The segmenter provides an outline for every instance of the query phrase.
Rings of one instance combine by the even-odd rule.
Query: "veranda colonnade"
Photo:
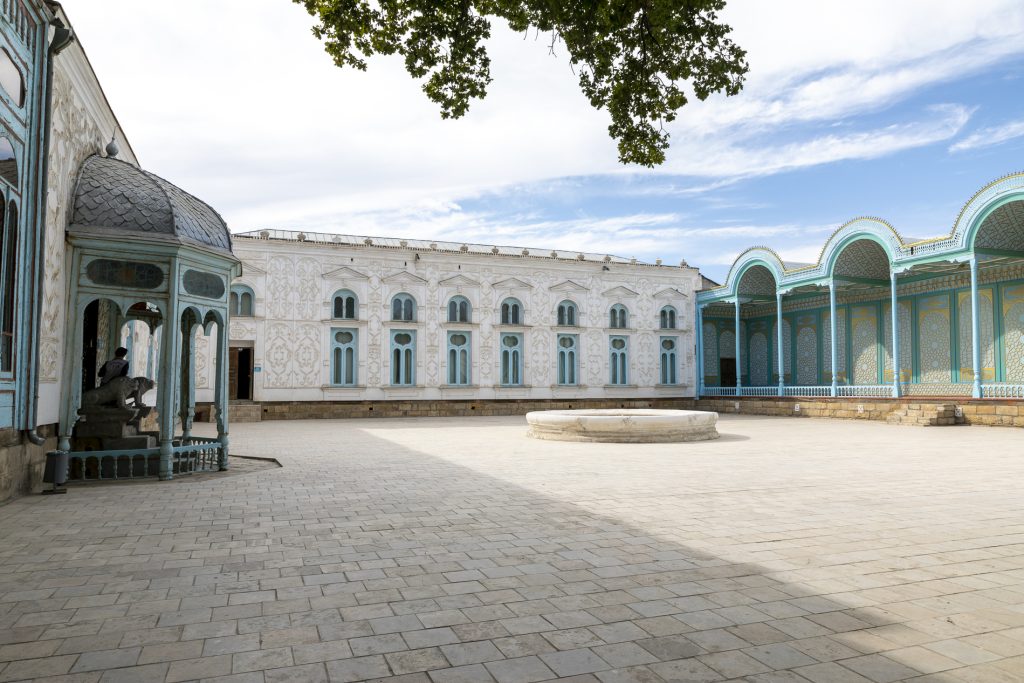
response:
[[[1024,397],[1024,384],[998,383],[992,368],[983,366],[982,314],[986,305],[996,315],[1018,316],[1017,308],[994,311],[995,301],[987,298],[979,305],[979,288],[982,278],[1006,277],[1016,292],[1024,257],[1024,173],[1001,178],[982,189],[965,205],[948,237],[926,240],[904,240],[889,223],[877,218],[860,218],[843,225],[826,242],[816,265],[785,263],[773,250],[758,246],[745,251],[735,260],[724,285],[697,294],[697,345],[698,391],[707,396],[900,396],[909,383],[906,353],[908,340],[901,338],[900,310],[907,310],[898,290],[902,284],[968,276],[970,311],[970,357],[969,376],[971,397]],[[879,299],[882,293],[889,303],[889,339],[880,339],[880,344],[891,344],[891,349],[879,348],[878,382],[842,384],[839,360],[846,357],[839,345],[837,302],[840,293]],[[799,300],[821,295],[823,290],[828,290],[828,338],[828,350],[829,367],[820,371],[829,381],[806,384],[785,381],[786,367],[783,312],[788,297]],[[778,367],[778,386],[743,386],[744,341],[742,313],[750,306],[770,307],[773,303],[775,316],[774,360]],[[736,386],[706,386],[705,312],[731,313],[735,342]],[[1005,347],[1003,354],[1003,369],[1023,363]],[[994,339],[995,320],[986,319],[985,333]],[[893,368],[891,383],[882,364],[890,362]],[[796,329],[791,332],[792,346],[796,346]],[[909,351],[914,356],[919,350],[912,345]],[[878,319],[879,333],[886,322]],[[1014,381],[1023,381],[1015,369]],[[949,363],[953,367],[952,348]]]

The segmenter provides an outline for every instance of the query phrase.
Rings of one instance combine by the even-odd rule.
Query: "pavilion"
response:
[[[844,224],[826,241],[816,264],[788,263],[767,247],[748,248],[735,260],[723,285],[702,291],[697,296],[698,391],[701,396],[886,397],[914,396],[1024,399],[1024,172],[997,179],[968,200],[947,236],[918,240],[903,238],[892,225],[880,218],[859,218]]]

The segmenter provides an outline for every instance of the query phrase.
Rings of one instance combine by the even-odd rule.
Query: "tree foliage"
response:
[[[369,56],[400,54],[410,75],[423,81],[423,88],[429,99],[439,104],[443,118],[459,118],[467,112],[471,99],[484,97],[491,81],[490,61],[484,44],[491,34],[491,18],[504,19],[513,30],[550,35],[552,51],[563,43],[584,94],[595,108],[607,108],[612,118],[608,133],[617,141],[620,162],[652,166],[664,162],[669,136],[663,125],[673,120],[692,94],[701,100],[718,91],[732,96],[740,91],[747,68],[745,52],[729,38],[730,27],[717,18],[726,0],[295,0],[317,19],[313,31],[337,65],[366,70]]]

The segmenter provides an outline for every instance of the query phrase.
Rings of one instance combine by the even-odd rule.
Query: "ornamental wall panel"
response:
[[[783,319],[782,331],[783,335],[783,375],[785,383],[790,383],[792,375],[792,333],[789,319]],[[777,346],[775,351],[772,355],[773,381],[777,383],[779,374],[778,357]],[[772,324],[772,340],[777,344],[778,337],[776,323]]]
[[[766,328],[767,324],[761,323],[760,327],[756,328],[752,333],[749,344],[750,382],[752,386],[767,386],[769,382],[768,371],[769,364],[768,360],[769,349]]]
[[[878,383],[878,307],[873,306],[851,306],[851,339],[852,373],[851,383],[855,385],[874,385]]]
[[[1002,318],[1004,366],[1004,378],[1006,382],[1024,383],[1024,285],[1009,286],[1002,289]]]
[[[913,364],[912,307],[909,301],[898,301],[900,348],[901,382],[911,382]],[[884,369],[883,379],[886,384],[894,380],[893,363],[892,328],[891,303],[885,303],[882,308],[883,324],[883,353]]]
[[[816,315],[801,315],[796,318],[797,326],[797,373],[796,384],[805,386],[818,384],[818,367],[817,326]]]
[[[951,379],[951,316],[948,293],[935,296],[923,297],[918,300],[918,350],[919,382],[924,383],[949,383]]]
[[[836,383],[844,384],[847,380],[846,361],[847,357],[846,344],[846,309],[842,307],[837,307],[836,334],[837,361],[836,368]],[[826,310],[821,313],[822,339],[822,383],[830,384],[832,380],[832,352],[831,329],[831,310]]]
[[[703,321],[703,345],[704,354],[703,359],[705,379],[708,384],[717,384],[719,372],[718,343],[718,331],[717,324],[712,321]]]
[[[992,288],[978,288],[979,304],[979,326],[981,357],[981,380],[986,381],[995,381],[996,375],[994,325],[994,292]],[[973,381],[973,344],[972,321],[972,303],[970,291],[958,292],[959,367],[961,382]]]

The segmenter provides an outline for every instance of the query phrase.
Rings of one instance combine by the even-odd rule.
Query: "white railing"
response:
[[[1024,385],[1018,384],[983,384],[982,389],[982,396],[985,398],[1024,398]]]
[[[755,386],[745,387],[747,386],[741,388],[741,396],[762,397],[778,396],[778,386]]]
[[[893,388],[891,384],[883,385],[841,385],[837,387],[837,397],[870,398],[892,398]],[[986,383],[982,389],[982,397],[994,399],[1024,399],[1024,384]],[[831,397],[831,389],[830,385],[792,386],[783,386],[783,397]],[[930,390],[929,385],[903,384],[903,394],[909,397],[949,396],[953,393],[949,387],[940,391]],[[777,397],[779,393],[777,386],[742,386],[738,395],[744,397]],[[737,387],[705,387],[700,391],[701,396],[714,397],[737,397]],[[969,394],[970,384],[955,386],[957,396],[962,393]]]
[[[785,386],[783,390],[783,395],[789,397],[827,397],[831,396],[831,386],[826,385],[820,386]]]
[[[879,397],[881,398],[892,397],[893,391],[892,385],[851,385],[837,387],[837,396],[842,397]]]

